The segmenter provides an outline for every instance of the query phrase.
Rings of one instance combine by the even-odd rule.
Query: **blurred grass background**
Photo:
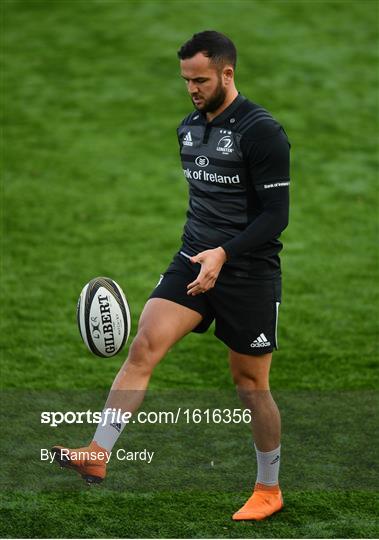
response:
[[[213,2],[83,0],[1,0],[2,108],[2,256],[1,289],[2,386],[8,389],[108,389],[124,355],[106,360],[90,356],[79,339],[75,317],[76,302],[82,286],[95,275],[109,275],[123,286],[131,305],[134,334],[140,310],[178,246],[187,206],[187,188],[181,174],[175,128],[192,107],[179,73],[176,51],[194,32],[211,28],[224,32],[233,39],[239,52],[236,80],[240,92],[265,107],[284,125],[292,144],[291,224],[283,236],[284,291],[279,330],[280,351],[275,354],[271,378],[273,390],[370,390],[378,387],[378,262],[377,231],[378,5],[376,1],[253,1]],[[125,495],[116,502],[106,489],[99,494],[65,494],[64,503],[58,494],[7,494],[4,507],[7,524],[4,536],[286,536],[373,536],[374,526],[370,509],[359,494],[345,493],[288,493],[289,509],[267,524],[230,524],[229,516],[245,495],[223,496],[161,494]],[[151,386],[155,388],[232,388],[224,348],[210,332],[204,336],[191,335],[175,347],[155,371]],[[73,505],[83,521],[80,529],[73,524],[58,525],[61,516],[71,515]],[[195,525],[172,505],[183,496],[182,503],[194,513]],[[150,517],[133,519],[140,507],[149,508]]]

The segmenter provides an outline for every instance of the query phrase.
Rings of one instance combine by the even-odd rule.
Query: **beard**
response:
[[[196,105],[191,96],[191,101],[197,110],[203,113],[213,112],[217,110],[224,102],[226,97],[226,91],[222,85],[221,78],[220,78],[217,86],[213,94],[201,105]]]

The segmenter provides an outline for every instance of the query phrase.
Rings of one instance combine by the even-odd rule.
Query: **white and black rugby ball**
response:
[[[124,346],[129,336],[131,324],[130,310],[124,294],[120,286],[114,281],[107,277],[98,277],[93,279],[85,285],[80,295],[77,308],[77,318],[80,334],[85,344],[91,352],[98,356],[105,357],[110,357],[116,355]]]

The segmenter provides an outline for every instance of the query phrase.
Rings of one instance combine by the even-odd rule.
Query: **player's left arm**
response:
[[[225,250],[221,247],[216,247],[218,248],[203,251],[190,259],[192,263],[201,263],[201,269],[196,279],[187,286],[187,294],[195,296],[196,295],[205,292],[214,287],[215,283],[223,265],[226,262],[227,258]]]
[[[288,226],[289,212],[289,188],[290,178],[289,174],[290,162],[289,155],[290,145],[284,130],[276,130],[274,135],[267,136],[260,140],[245,142],[245,152],[251,180],[251,188],[260,208],[260,214],[242,232],[218,248],[204,251],[191,258],[192,263],[201,263],[201,270],[196,279],[188,285],[187,290],[188,295],[195,295],[206,291],[213,287],[224,263],[277,237]]]
[[[260,213],[242,232],[221,246],[227,255],[227,260],[231,260],[245,252],[252,250],[279,236],[282,231],[287,227],[289,219],[290,149],[290,144],[284,131],[280,129],[276,134],[251,143],[249,146],[248,161],[252,186],[254,193],[254,197],[259,205]]]

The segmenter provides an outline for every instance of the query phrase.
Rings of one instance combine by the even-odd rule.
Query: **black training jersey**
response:
[[[182,250],[190,255],[221,246],[225,249],[228,259],[224,266],[239,275],[265,277],[280,273],[279,253],[282,247],[279,237],[288,222],[289,198],[289,143],[283,127],[263,108],[238,95],[231,105],[209,123],[204,115],[197,110],[185,118],[177,129],[184,175],[189,185],[189,205],[182,239],[183,243]]]

